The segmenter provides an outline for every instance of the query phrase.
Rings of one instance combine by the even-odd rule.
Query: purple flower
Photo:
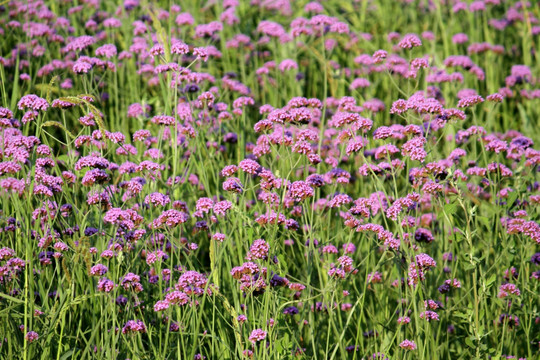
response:
[[[189,220],[189,216],[187,213],[173,209],[169,210],[165,210],[159,217],[152,222],[151,227],[155,229],[163,227],[164,225],[170,228],[186,222]]]
[[[414,47],[418,47],[422,45],[422,43],[419,37],[415,34],[406,34],[401,40],[398,44],[398,46],[404,49],[410,49]]]
[[[540,265],[540,251],[539,253],[535,253],[531,258],[531,262],[536,265]]]
[[[107,58],[111,58],[117,54],[117,49],[115,45],[113,44],[106,44],[97,48],[95,52],[96,56],[103,56]]]
[[[473,95],[460,99],[457,106],[461,108],[474,106],[475,105],[484,102],[484,100],[481,96],[477,95]]]
[[[256,329],[252,331],[249,337],[249,341],[253,343],[254,344],[257,342],[265,339],[267,335],[267,332],[262,330],[263,329]]]
[[[84,61],[78,61],[74,63],[72,68],[75,73],[80,74],[87,73],[91,70],[93,66],[91,63]]]
[[[238,167],[243,171],[249,174],[253,175],[257,173],[261,170],[261,166],[255,161],[250,159],[244,159],[239,163]]]
[[[78,52],[83,50],[87,47],[95,43],[97,41],[94,37],[86,35],[85,35],[75,38],[62,49],[63,52],[74,51]]]
[[[307,198],[311,197],[315,194],[313,189],[307,182],[301,181],[296,181],[289,185],[289,196],[295,200],[296,201],[301,201]]]
[[[403,341],[398,345],[403,349],[408,350],[416,350],[417,347],[414,341],[412,341],[407,339]]]
[[[229,177],[223,184],[223,189],[226,191],[234,192],[240,194],[243,192],[243,186],[239,179],[235,177]]]
[[[224,216],[228,210],[229,211],[232,207],[232,203],[229,201],[226,200],[218,202],[213,206],[213,210],[216,215],[219,215]]]
[[[25,336],[25,340],[29,342],[30,343],[37,340],[39,337],[38,333],[34,331],[28,331]]]
[[[145,324],[140,320],[130,320],[123,326],[122,331],[122,333],[125,334],[146,333],[147,330]]]
[[[110,280],[106,278],[101,278],[99,281],[97,286],[98,290],[99,291],[107,293],[109,293],[114,289],[116,285]]]
[[[518,287],[514,284],[510,283],[508,283],[500,286],[498,296],[500,298],[505,298],[512,295],[519,296],[520,296],[520,291]]]
[[[107,273],[108,272],[108,268],[104,265],[100,264],[97,264],[92,267],[90,271],[90,275],[95,276],[101,276]]]
[[[437,313],[433,311],[425,311],[420,314],[420,318],[425,320],[429,322],[430,321],[434,320],[438,321],[439,319],[439,317]]]
[[[250,250],[247,256],[246,257],[247,260],[258,259],[266,259],[269,251],[269,246],[267,242],[265,240],[261,239],[256,239],[253,243],[250,248]]]
[[[171,200],[170,200],[169,196],[162,194],[158,192],[154,192],[146,196],[144,202],[149,205],[158,206],[165,206],[170,203]]]
[[[16,254],[14,250],[10,248],[5,247],[0,249],[0,261],[3,260],[8,260],[11,258],[15,257]]]
[[[154,311],[157,312],[159,312],[168,309],[170,304],[169,303],[167,300],[160,300],[156,302],[154,306]]]
[[[455,44],[462,44],[468,42],[469,39],[467,35],[463,33],[458,33],[452,37],[452,42]]]
[[[294,316],[295,315],[299,313],[299,309],[294,306],[289,306],[291,307],[287,307],[283,310],[283,314],[288,315]]]
[[[18,108],[21,110],[27,109],[31,109],[37,111],[45,111],[48,109],[49,105],[47,101],[47,100],[32,94],[30,94],[22,97],[17,104]]]

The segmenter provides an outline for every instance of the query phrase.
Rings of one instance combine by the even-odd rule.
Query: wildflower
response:
[[[194,19],[190,13],[188,13],[184,12],[177,15],[175,22],[178,26],[189,25],[193,25],[194,21]]]
[[[244,357],[248,358],[252,358],[254,354],[252,350],[246,349],[245,351],[244,349],[242,353]]]
[[[235,177],[229,177],[223,184],[223,188],[224,190],[241,194],[243,191],[243,186],[239,179]]]
[[[160,250],[157,250],[146,254],[146,262],[148,265],[152,265],[153,264],[157,261],[160,261],[168,259],[168,255],[164,253],[164,252]]]
[[[25,336],[25,340],[29,342],[30,343],[35,341],[39,339],[39,336],[37,332],[33,331],[28,331]]]
[[[486,98],[487,101],[492,102],[499,103],[503,101],[504,100],[504,96],[502,94],[498,93],[493,93],[495,94],[488,95]]]
[[[173,209],[169,210],[165,210],[159,217],[152,222],[151,227],[155,229],[163,227],[164,225],[168,227],[174,227],[180,224],[182,224],[188,221],[189,217],[187,213]]]
[[[413,34],[406,34],[401,40],[398,44],[399,47],[405,49],[410,49],[416,47],[418,47],[422,45],[422,43],[420,39],[417,35]]]
[[[228,177],[233,175],[237,172],[238,168],[236,165],[226,165],[221,171],[221,176]]]
[[[397,321],[399,323],[397,324],[404,325],[410,323],[410,318],[406,316],[402,317],[399,317]]]
[[[101,278],[98,283],[97,287],[98,291],[104,292],[108,293],[112,291],[116,285],[110,280],[106,278]]]
[[[147,330],[145,324],[140,320],[128,320],[124,325],[122,329],[122,333],[125,334],[146,333]]]
[[[439,317],[437,313],[433,311],[425,311],[420,314],[420,318],[425,320],[429,322],[430,321],[434,320],[438,321],[439,319]]]
[[[96,56],[103,56],[107,58],[109,58],[114,57],[117,53],[117,49],[115,45],[113,44],[105,44],[107,45],[103,45],[98,48],[97,48],[95,52]]]
[[[191,299],[190,298],[186,293],[181,291],[176,290],[171,292],[166,295],[166,300],[169,305],[171,304],[176,305],[185,305],[189,303]]]
[[[165,206],[170,203],[170,198],[166,195],[156,192],[150,194],[146,196],[144,202],[149,205],[151,204],[155,206]]]
[[[44,99],[32,94],[30,94],[22,97],[17,104],[18,108],[21,110],[27,109],[31,109],[37,111],[45,111],[47,110],[49,106],[48,102]]]
[[[168,301],[166,300],[158,300],[154,306],[154,311],[157,312],[159,312],[168,309],[170,305]]]
[[[381,63],[387,58],[388,54],[386,51],[382,50],[378,50],[374,52],[373,57],[372,55],[375,64],[377,64]]]
[[[254,344],[259,341],[261,341],[265,339],[267,335],[267,332],[262,330],[263,329],[256,329],[252,331],[249,337],[249,341],[253,343]]]
[[[457,106],[461,108],[474,106],[475,105],[484,102],[484,100],[481,96],[475,95],[471,95],[473,96],[468,96],[461,99],[459,101]]]
[[[0,261],[4,260],[8,260],[11,258],[15,257],[16,254],[14,250],[10,248],[5,247],[0,249]]]
[[[128,273],[122,278],[121,285],[125,290],[132,290],[137,293],[141,292],[143,291],[143,287],[140,283],[140,277],[137,275],[133,273]]]
[[[403,341],[398,345],[403,349],[408,350],[416,350],[417,347],[414,341],[412,341],[407,339]]]
[[[499,320],[496,322],[500,325],[504,324],[505,322],[510,328],[514,328],[519,326],[519,318],[515,315],[506,314],[502,314],[499,316]]]
[[[434,241],[434,238],[432,234],[429,230],[422,228],[418,228],[415,232],[414,238],[415,237],[416,242],[421,242],[430,243]]]
[[[247,173],[250,174],[254,175],[255,174],[261,170],[261,166],[255,161],[250,159],[244,159],[239,163],[238,168]]]
[[[212,235],[212,239],[219,242],[223,242],[226,238],[225,234],[220,233],[216,233]]]
[[[189,51],[189,46],[182,42],[178,41],[173,43],[170,50],[172,54],[186,55]]]
[[[427,153],[423,147],[426,142],[425,138],[421,136],[416,136],[404,144],[401,149],[401,154],[404,156],[409,156],[413,160],[417,160],[423,163],[426,157]]]
[[[207,49],[202,47],[198,47],[193,50],[193,54],[198,58],[196,59],[201,59],[206,62],[208,59],[209,54]]]
[[[75,73],[80,74],[85,74],[89,72],[93,67],[93,64],[90,63],[86,61],[78,60],[80,61],[78,61],[74,63],[72,68]]]
[[[268,244],[265,240],[261,239],[256,239],[253,243],[250,248],[250,250],[247,256],[246,255],[246,260],[259,259],[266,259],[268,254],[269,249],[269,245]]]
[[[455,44],[462,44],[468,42],[469,39],[467,35],[463,33],[457,33],[459,34],[455,34],[452,38],[452,42]]]
[[[339,207],[343,205],[348,204],[351,202],[352,202],[352,198],[349,195],[345,194],[338,194],[333,197],[333,199],[329,202],[328,206],[332,208]]]
[[[293,198],[296,201],[301,201],[313,196],[314,195],[314,191],[312,187],[306,182],[302,181],[296,181],[289,185],[289,196]]]
[[[232,203],[226,200],[218,202],[213,206],[214,213],[217,215],[219,215],[224,216],[228,210],[229,211],[232,207]]]
[[[283,310],[283,314],[288,315],[294,316],[295,315],[299,313],[299,309],[294,306],[289,306],[291,307],[287,307]]]
[[[107,273],[108,272],[108,268],[104,265],[100,264],[97,264],[92,267],[90,271],[90,275],[97,276],[101,276]]]
[[[540,266],[540,252],[539,252],[537,253],[536,253],[532,256],[530,262],[538,266],[539,264]],[[1,260],[1,256],[0,258]]]
[[[505,298],[511,295],[520,296],[520,291],[518,287],[514,284],[510,283],[500,285],[499,290],[498,297],[501,298]]]

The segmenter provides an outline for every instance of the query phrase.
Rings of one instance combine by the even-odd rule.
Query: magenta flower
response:
[[[101,276],[107,273],[108,272],[108,268],[104,265],[100,264],[97,264],[92,267],[90,271],[90,275],[95,276]]]
[[[481,96],[477,95],[473,95],[460,99],[457,106],[461,108],[474,106],[475,105],[484,102],[484,100]]]
[[[28,331],[25,336],[25,340],[29,342],[30,343],[35,341],[39,339],[39,336],[37,332],[33,331]]]
[[[17,106],[20,110],[29,109],[37,111],[45,111],[47,110],[49,106],[48,102],[44,99],[32,94],[30,94],[22,97],[17,104]]]
[[[250,248],[250,250],[247,256],[246,257],[247,260],[258,259],[266,259],[268,255],[269,250],[269,246],[267,242],[262,239],[258,239],[253,242],[253,243]]]
[[[125,334],[146,333],[147,330],[145,324],[140,320],[128,320],[122,329],[122,333]]]
[[[516,285],[511,283],[507,283],[500,286],[498,296],[500,298],[505,298],[512,295],[519,296],[521,294],[519,289]]]
[[[103,45],[98,48],[97,48],[95,52],[96,56],[103,56],[107,58],[109,58],[114,57],[117,53],[117,49],[115,45],[113,44],[105,44],[107,45]]]
[[[115,286],[114,282],[106,278],[101,278],[98,283],[97,287],[98,291],[109,293],[114,290]]]
[[[429,322],[430,321],[434,320],[438,321],[439,319],[439,317],[437,313],[433,311],[425,311],[420,314],[420,318],[425,320]]]
[[[253,343],[254,344],[265,339],[267,335],[267,332],[262,330],[263,329],[256,329],[252,331],[249,337],[249,341]]]
[[[409,350],[416,350],[417,347],[414,341],[406,339],[407,340],[402,341],[399,345],[402,349]]]
[[[410,323],[410,318],[407,316],[403,316],[405,317],[399,317],[397,321],[398,323],[398,324],[402,325],[406,325],[406,324]]]
[[[398,46],[404,49],[410,49],[416,47],[418,47],[422,45],[422,43],[419,37],[415,34],[406,34],[401,40],[398,44]]]

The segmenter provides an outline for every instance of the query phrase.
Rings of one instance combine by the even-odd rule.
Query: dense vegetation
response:
[[[503,0],[457,1],[364,0],[308,2],[304,0],[144,1],[37,1],[0,2],[0,359],[232,359],[537,359],[540,355],[540,238],[539,63],[540,8],[536,2]]]

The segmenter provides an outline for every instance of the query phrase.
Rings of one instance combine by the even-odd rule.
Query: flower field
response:
[[[539,2],[509,0],[319,0],[179,0],[0,1],[0,359],[389,359],[540,359],[540,31]]]

